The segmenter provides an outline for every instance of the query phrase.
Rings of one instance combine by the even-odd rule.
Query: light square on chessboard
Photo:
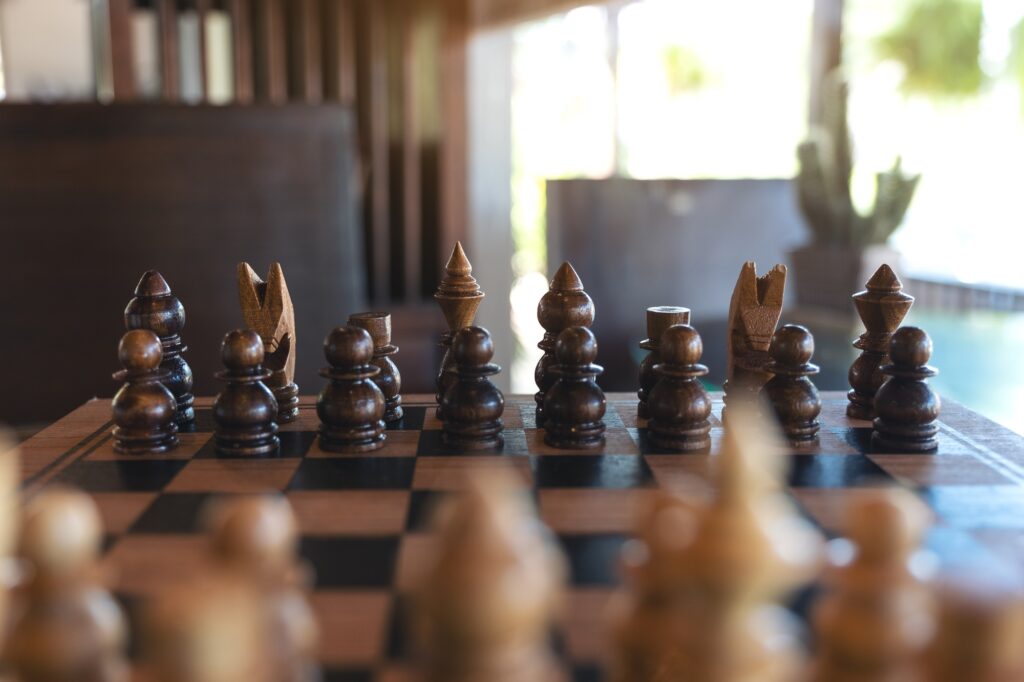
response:
[[[286,494],[297,518],[301,534],[310,536],[323,535],[396,535],[403,532],[408,512],[410,492],[398,490],[339,490],[335,491],[293,491]]]
[[[488,456],[525,456],[529,454],[529,449],[524,431],[520,429],[504,429],[502,433],[502,442],[500,446],[476,450],[462,450],[455,446],[445,443],[443,432],[436,430],[424,430],[420,434],[416,455],[422,458],[457,455]]]
[[[995,486],[983,485],[943,485],[924,488],[918,491],[935,513],[938,521],[954,528],[966,530],[999,528],[1024,530],[1024,487],[1016,485],[999,485]]]
[[[410,457],[416,455],[420,436],[420,432],[415,430],[406,431],[402,430],[388,430],[385,435],[385,440],[382,447],[374,451],[359,453],[342,453],[323,450],[316,439],[311,444],[306,454],[307,458],[341,458],[352,457],[356,458],[369,456],[378,457]]]
[[[653,497],[653,489],[540,489],[538,493],[538,506],[541,519],[555,533],[595,533],[612,532],[631,533],[635,529],[640,514]]]
[[[417,458],[412,484],[412,489],[449,490],[465,489],[475,474],[488,471],[501,471],[508,472],[525,486],[532,486],[533,478],[530,460],[525,457],[499,457],[480,455],[455,455],[444,457],[431,457]]]
[[[320,629],[320,643],[319,658],[322,664],[329,667],[371,666],[381,660],[384,654],[392,602],[391,593],[387,590],[321,590],[313,593],[310,598],[311,606]]]
[[[425,430],[439,430],[443,429],[443,423],[436,417],[436,406],[429,406],[425,413],[422,429]],[[507,404],[505,409],[508,409]]]
[[[21,448],[19,459],[21,476],[23,481],[36,477],[70,451],[76,450],[81,440],[78,436],[63,437],[57,436],[42,439],[38,435],[33,437],[33,448]]]
[[[845,526],[845,514],[852,498],[861,490],[881,490],[892,486],[880,486],[873,488],[863,488],[845,491],[841,494],[837,494],[835,489],[821,488],[794,488],[789,491],[806,516],[831,537],[842,534]]]
[[[114,492],[112,493],[93,493],[92,497],[96,504],[102,520],[104,531],[109,534],[121,534],[127,531],[143,512],[157,497],[159,493],[131,492]]]
[[[552,455],[574,456],[579,455],[583,456],[597,454],[622,455],[639,455],[640,451],[633,438],[625,427],[618,428],[608,428],[605,433],[605,444],[599,447],[584,449],[563,449],[547,445],[544,441],[544,429],[525,429],[527,447],[530,454],[543,456]]]
[[[319,425],[319,418],[314,407],[300,405],[297,416],[293,421],[285,423],[278,423],[279,430],[283,432],[288,431],[317,432]]]
[[[421,532],[417,533],[405,533],[400,540],[395,570],[394,587],[400,593],[409,593],[416,589],[422,579],[423,571],[433,556],[437,543],[436,536],[431,533]]]
[[[114,583],[111,587],[116,591],[130,595],[151,596],[166,590],[170,586],[197,578],[205,564],[208,545],[207,537],[200,535],[137,535],[129,534],[118,539],[112,548],[103,559],[103,565],[106,575],[113,576]]]
[[[84,458],[91,461],[109,461],[120,460],[137,461],[141,458],[150,460],[165,459],[192,459],[212,437],[211,433],[197,433],[179,432],[177,446],[167,452],[159,453],[150,453],[143,455],[136,455],[119,453],[114,450],[114,438],[108,434],[95,444]]]
[[[298,468],[300,459],[253,458],[245,460],[239,459],[197,459],[190,461],[166,487],[167,492],[205,492],[254,494],[279,491],[285,488]]]
[[[1012,481],[976,457],[971,456],[938,454],[930,455],[912,455],[869,455],[869,458],[900,482],[911,487],[955,485],[1015,485]]]
[[[614,412],[617,417],[617,421],[621,423],[624,428],[634,428],[638,426],[638,420],[637,416],[638,400],[630,400],[628,401],[608,401],[607,406],[607,412],[610,413]]]

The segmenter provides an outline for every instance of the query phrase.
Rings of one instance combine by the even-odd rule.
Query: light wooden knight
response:
[[[750,406],[737,404],[712,479],[713,490],[708,501],[689,501],[663,491],[639,523],[639,537],[623,557],[628,586],[612,610],[615,651],[612,682],[675,682],[682,679],[706,682],[792,682],[803,665],[793,618],[775,602],[812,579],[821,561],[821,539],[817,531],[799,516],[780,489],[783,450],[777,436],[755,422]]]
[[[747,260],[742,267],[730,303],[728,322],[727,353],[727,372],[724,387],[726,404],[735,399],[752,399],[772,375],[763,369],[769,360],[768,351],[772,336],[778,324],[782,310],[787,271],[785,265],[776,265],[762,276],[758,277],[755,263]]]
[[[266,384],[273,392],[278,404],[277,423],[285,423],[294,420],[298,414],[298,387],[294,382],[296,358],[296,338],[294,309],[280,263],[275,262],[271,266],[266,281],[262,280],[248,263],[242,263],[237,265],[237,281],[240,304],[245,325],[259,334],[265,345],[265,367],[273,372]]]

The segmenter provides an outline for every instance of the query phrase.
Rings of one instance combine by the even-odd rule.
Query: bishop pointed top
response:
[[[894,293],[902,290],[902,284],[897,275],[888,264],[882,264],[876,271],[866,284],[866,289],[873,292]]]
[[[459,241],[456,243],[451,256],[445,267],[445,273],[435,294],[435,298],[439,300],[450,298],[476,298],[484,296],[475,278],[471,275],[472,267]]]
[[[457,240],[451,255],[445,267],[446,273],[453,276],[467,276],[471,274],[472,270],[472,266],[465,253],[460,241]]]
[[[140,297],[154,297],[171,295],[171,289],[162,275],[157,270],[150,270],[143,274],[134,291],[135,296]]]
[[[549,288],[553,291],[576,291],[583,290],[583,283],[570,262],[566,261],[560,267],[551,280]]]

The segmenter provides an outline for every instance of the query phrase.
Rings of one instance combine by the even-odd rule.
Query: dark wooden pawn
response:
[[[658,350],[662,361],[653,367],[658,378],[649,395],[647,403],[650,416],[648,431],[651,442],[660,448],[683,452],[707,452],[710,448],[710,416],[712,409],[711,399],[699,378],[708,374],[708,368],[699,363],[703,351],[701,338],[694,328],[684,323],[670,326],[661,336]]]
[[[546,394],[555,382],[557,377],[550,369],[557,362],[554,351],[557,338],[562,331],[573,326],[589,327],[593,322],[595,315],[595,307],[591,298],[584,290],[582,282],[570,262],[564,262],[549,283],[549,291],[543,295],[538,304],[537,317],[545,332],[537,347],[544,351],[535,369],[535,382],[539,389],[535,394],[536,409],[535,420],[537,428],[543,427],[545,420],[544,406]]]
[[[789,324],[782,327],[773,334],[768,352],[770,359],[764,369],[774,376],[762,387],[760,394],[770,406],[791,445],[797,446],[817,441],[819,427],[818,417],[822,407],[818,390],[808,377],[817,373],[819,368],[809,362],[814,353],[814,340],[809,330],[802,326]]]
[[[456,380],[447,389],[441,403],[442,411],[445,416],[443,435],[444,442],[456,448],[474,450],[500,447],[503,442],[501,433],[504,398],[501,391],[487,378],[500,372],[501,367],[490,362],[494,353],[493,343],[489,332],[482,327],[472,326],[461,329],[454,334],[451,349],[455,364],[453,372]]]
[[[263,365],[265,353],[263,340],[255,330],[233,330],[223,338],[221,350],[222,361],[226,369],[217,373],[216,377],[226,382],[226,386],[216,398],[213,409],[216,451],[224,456],[262,456],[274,454],[279,450],[278,427],[276,420],[278,405],[273,393],[264,382],[272,375]]]
[[[162,357],[160,338],[151,331],[139,329],[127,332],[120,341],[118,351],[119,360],[124,368],[113,375],[115,380],[125,382],[112,399],[114,451],[136,455],[165,452],[177,445],[176,406],[175,397],[162,382],[167,373],[160,369]]]
[[[371,364],[374,348],[372,337],[364,328],[349,326],[336,328],[325,338],[324,351],[329,367],[321,370],[321,375],[328,379],[328,383],[318,396],[317,411],[320,420],[319,441],[321,449],[337,452],[363,452],[375,450],[383,446],[385,439],[385,396],[373,380],[380,372],[379,368]]]
[[[932,341],[925,331],[916,327],[902,327],[894,333],[889,348],[891,363],[882,366],[882,373],[889,377],[876,392],[874,403],[875,417],[871,448],[876,452],[907,453],[932,452],[938,449],[936,421],[940,412],[941,404],[939,396],[925,380],[938,374],[936,369],[928,365],[932,352]]]
[[[638,407],[637,414],[638,418],[645,419],[649,418],[648,399],[650,392],[659,379],[655,366],[662,362],[659,348],[662,335],[669,327],[679,324],[689,324],[690,318],[690,309],[683,307],[665,306],[647,307],[646,318],[647,338],[639,343],[640,348],[648,351],[647,356],[641,361],[638,377]]]
[[[384,422],[391,423],[399,421],[404,417],[401,394],[401,377],[398,367],[390,357],[398,353],[399,348],[391,342],[392,329],[390,313],[382,312],[368,312],[350,315],[348,324],[362,328],[370,333],[374,346],[373,358],[371,363],[380,369],[380,373],[372,379],[385,395],[385,409]]]
[[[127,305],[124,312],[124,321],[127,330],[144,329],[156,333],[162,344],[162,359],[161,368],[167,373],[163,383],[174,395],[177,403],[176,420],[178,424],[184,426],[194,421],[193,373],[182,354],[189,349],[182,342],[181,333],[186,321],[185,309],[179,299],[174,296],[168,284],[159,272],[150,269],[141,278],[134,292],[134,297]]]
[[[596,382],[596,377],[603,372],[603,368],[593,362],[596,358],[598,348],[595,336],[587,327],[573,326],[564,330],[558,335],[554,348],[555,364],[548,369],[555,376],[555,382],[545,395],[543,406],[544,414],[545,443],[553,447],[570,449],[600,447],[604,442],[605,425],[602,420],[606,410],[606,402],[604,394]]]

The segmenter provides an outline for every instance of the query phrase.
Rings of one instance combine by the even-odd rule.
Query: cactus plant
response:
[[[834,72],[826,81],[826,96],[824,100],[823,121],[798,148],[799,170],[797,185],[800,208],[818,244],[860,248],[875,244],[884,244],[902,222],[921,176],[904,174],[898,156],[891,170],[876,174],[876,194],[873,208],[866,214],[861,214],[853,204],[850,187],[853,162],[852,146],[847,118],[848,84]]]

